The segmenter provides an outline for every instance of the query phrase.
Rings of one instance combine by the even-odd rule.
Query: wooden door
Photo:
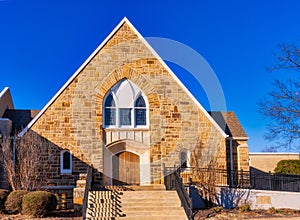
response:
[[[113,157],[113,184],[116,185],[124,184],[131,185],[139,185],[140,183],[140,160],[139,156],[135,154],[130,152],[124,151],[124,152],[117,154]]]

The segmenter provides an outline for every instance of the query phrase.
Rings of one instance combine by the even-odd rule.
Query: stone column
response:
[[[238,165],[238,170],[249,171],[249,159],[248,146],[245,142],[244,144],[241,144],[237,146]]]

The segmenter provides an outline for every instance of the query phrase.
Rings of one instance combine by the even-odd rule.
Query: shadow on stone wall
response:
[[[92,169],[92,185],[101,185],[103,178],[103,174],[93,167],[92,164],[88,164],[72,154],[72,173],[61,173],[61,165],[60,163],[61,151],[66,150],[72,150],[67,148],[63,148],[57,145],[33,131],[29,131],[21,138],[30,138],[34,137],[30,143],[34,144],[38,149],[36,153],[38,157],[31,155],[31,160],[37,160],[36,164],[37,168],[36,190],[44,190],[49,191],[56,194],[58,201],[57,209],[73,209],[74,205],[73,200],[73,192],[76,187],[86,187],[84,186],[80,186],[80,182],[79,179],[81,174],[86,174],[89,167],[93,168]],[[0,184],[1,184],[2,177],[1,175]],[[0,165],[0,172],[2,167]]]

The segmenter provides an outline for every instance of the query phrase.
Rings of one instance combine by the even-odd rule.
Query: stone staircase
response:
[[[158,186],[152,185],[154,186],[147,186],[139,187],[135,186],[127,187],[107,187],[101,191],[89,191],[88,206],[85,219],[94,220],[134,220],[164,220],[162,219],[182,220],[187,219],[184,209],[181,207],[181,203],[176,191],[166,191],[163,186],[158,185]]]

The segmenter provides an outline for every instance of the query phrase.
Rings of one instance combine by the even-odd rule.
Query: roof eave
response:
[[[20,132],[18,136],[23,136],[35,123],[48,108],[57,98],[67,87],[78,75],[83,69],[101,49],[110,39],[118,30],[124,23],[127,23],[130,27],[135,33],[138,37],[146,46],[151,52],[154,56],[163,66],[171,75],[175,80],[190,97],[199,108],[204,114],[211,122],[213,125],[220,133],[224,138],[227,138],[228,136],[221,128],[216,122],[209,114],[199,102],[178,78],[157,53],[132,24],[125,16],[114,29],[86,60],[76,71],[69,79],[54,96],[42,109],[24,129]]]
[[[18,135],[20,137],[24,135],[35,123],[48,108],[58,97],[69,85],[78,75],[84,68],[92,59],[101,49],[124,23],[128,21],[128,20],[125,16],[121,21],[105,39],[94,51],[73,74],[69,79],[60,89],[52,98],[42,109],[32,120]]]

